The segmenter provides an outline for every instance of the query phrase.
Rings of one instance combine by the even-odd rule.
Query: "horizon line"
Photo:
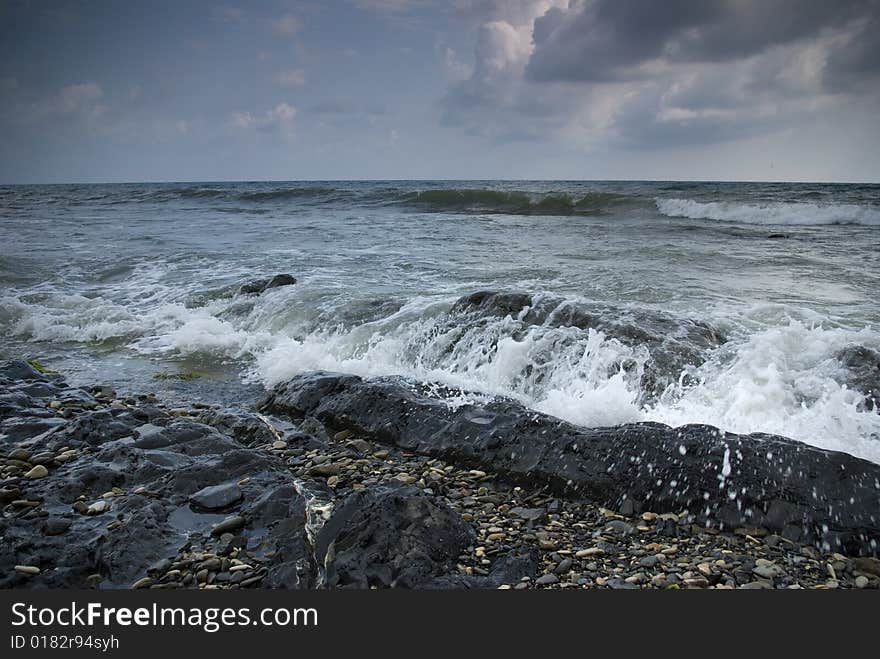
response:
[[[880,185],[880,181],[789,179],[708,179],[686,178],[676,179],[654,178],[507,178],[316,178],[282,179],[269,178],[265,179],[168,179],[164,180],[84,181],[37,181],[10,183],[0,182],[1,187],[34,186],[97,185],[157,185],[180,184],[241,184],[264,183],[307,183],[330,182],[361,183],[392,182],[537,182],[593,183],[694,183],[787,184],[858,185]]]

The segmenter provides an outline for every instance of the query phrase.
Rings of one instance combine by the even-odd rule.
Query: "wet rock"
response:
[[[271,289],[296,284],[296,278],[288,274],[281,274],[268,278],[255,280],[241,285],[238,290],[239,295],[259,295]]]
[[[875,513],[880,507],[880,493],[873,484],[880,479],[880,466],[843,453],[824,450],[781,437],[766,434],[734,435],[703,424],[673,428],[657,423],[637,423],[608,428],[584,428],[526,409],[514,401],[498,398],[490,402],[451,408],[438,398],[442,390],[397,378],[364,379],[354,376],[320,372],[301,376],[277,386],[262,404],[262,410],[296,419],[313,416],[332,430],[349,429],[370,440],[443,459],[465,468],[490,470],[511,481],[531,486],[544,485],[561,494],[585,496],[603,505],[615,505],[625,494],[639,501],[650,501],[655,512],[693,511],[695,524],[728,529],[755,525],[778,533],[794,525],[802,529],[802,540],[827,543],[831,548],[854,554],[874,554],[880,544],[880,524]]]
[[[863,346],[854,345],[846,348],[836,354],[837,359],[846,370],[842,381],[849,387],[863,393],[865,397],[861,405],[865,410],[874,410],[880,408],[880,352]]]
[[[308,587],[314,583],[315,569],[306,534],[306,504],[284,462],[266,452],[246,448],[235,437],[188,418],[174,418],[146,403],[130,408],[118,409],[79,407],[63,427],[28,438],[29,455],[49,452],[68,455],[42,479],[22,479],[13,487],[4,485],[2,501],[19,499],[49,511],[74,511],[79,514],[67,520],[55,512],[40,524],[21,515],[0,517],[0,587],[23,584],[14,580],[14,565],[31,564],[54,566],[27,580],[26,587],[75,588],[88,587],[97,574],[103,587],[128,587],[143,577],[146,567],[164,558],[186,540],[187,534],[198,531],[208,538],[214,518],[190,510],[190,497],[219,483],[247,483],[202,494],[207,502],[230,501],[240,487],[240,514],[250,520],[249,528],[240,528],[240,546],[250,542],[267,567],[258,582],[281,587]],[[27,367],[0,362],[0,374],[10,372],[54,386],[58,379],[49,379]],[[25,407],[16,412],[24,421],[47,410]],[[7,379],[0,383],[0,391],[22,385]],[[88,394],[69,393],[70,400],[91,400]],[[70,455],[71,446],[84,448]]]
[[[46,477],[49,473],[46,467],[42,465],[37,465],[24,474],[24,477],[30,479],[37,479]]]
[[[316,554],[318,562],[326,565],[326,586],[344,588],[397,587],[411,588],[429,587],[432,581],[451,572],[456,558],[475,538],[474,530],[446,505],[414,487],[403,485],[379,485],[349,495],[322,528],[317,537]]]
[[[190,496],[190,502],[197,508],[208,510],[218,510],[227,508],[241,501],[243,494],[240,486],[234,483],[205,487]]]

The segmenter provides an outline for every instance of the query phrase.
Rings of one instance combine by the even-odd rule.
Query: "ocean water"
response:
[[[880,414],[864,395],[880,389],[880,185],[521,181],[391,182],[276,182],[19,186],[0,187],[0,354],[35,359],[67,374],[74,383],[109,382],[121,390],[233,403],[251,401],[265,388],[305,370],[328,369],[367,375],[396,374],[442,383],[462,391],[450,405],[493,394],[513,397],[529,407],[588,427],[654,419],[672,425],[707,423],[735,432],[771,432],[880,462]],[[236,294],[241,282],[288,272],[299,282],[255,296]]]

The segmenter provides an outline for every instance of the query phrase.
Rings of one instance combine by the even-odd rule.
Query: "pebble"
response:
[[[856,588],[862,589],[866,587],[869,583],[869,579],[863,575],[861,575],[855,578],[854,584]]]
[[[339,475],[341,469],[339,464],[333,463],[326,463],[314,466],[307,471],[308,475],[313,476],[334,476]]]
[[[15,565],[14,570],[20,573],[31,576],[39,574],[41,571],[39,567],[28,565]]]
[[[101,514],[105,512],[110,508],[110,504],[104,500],[100,500],[93,503],[87,507],[86,512],[87,515],[96,515]]]
[[[42,465],[35,466],[24,475],[25,478],[32,479],[38,479],[46,477],[49,473],[47,468]]]
[[[554,570],[555,574],[565,574],[571,570],[573,562],[570,558],[563,558],[558,564]]]
[[[556,574],[549,573],[551,574],[545,574],[540,577],[536,579],[534,583],[538,585],[550,585],[558,583],[559,580]]]
[[[781,574],[782,572],[778,566],[772,564],[770,565],[758,565],[751,571],[756,575],[765,579],[771,580]]]
[[[29,459],[31,454],[28,450],[21,448],[15,448],[7,455],[7,459],[25,462]]]
[[[132,584],[131,589],[138,589],[147,587],[153,584],[153,580],[149,577],[144,577]]]
[[[604,550],[598,547],[589,548],[580,550],[575,553],[576,558],[582,558],[602,555],[606,553]]]

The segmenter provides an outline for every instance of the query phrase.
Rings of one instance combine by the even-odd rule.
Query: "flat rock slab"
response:
[[[213,486],[209,486],[198,491],[190,496],[190,503],[197,508],[208,510],[218,510],[227,508],[241,501],[243,494],[241,487],[235,483],[229,483]]]
[[[277,386],[262,404],[261,410],[300,419],[313,416],[332,431],[351,430],[363,438],[440,458],[461,466],[490,470],[510,481],[543,486],[566,496],[581,496],[616,509],[628,499],[636,511],[673,512],[689,511],[701,525],[718,528],[763,527],[795,540],[849,553],[875,555],[880,551],[880,466],[844,453],[823,450],[782,437],[765,434],[735,435],[704,424],[674,428],[656,423],[638,423],[605,428],[583,428],[528,409],[513,401],[500,398],[488,403],[451,407],[434,393],[443,390],[398,378],[363,379],[353,375],[319,372],[300,376]]]

